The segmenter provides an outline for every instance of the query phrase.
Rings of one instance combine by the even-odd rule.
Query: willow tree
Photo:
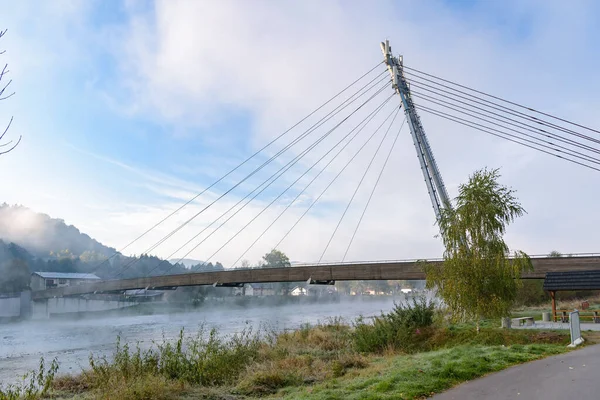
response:
[[[475,320],[479,332],[479,319],[484,318],[498,318],[508,316],[521,284],[521,273],[533,267],[527,254],[521,251],[511,252],[504,239],[506,226],[526,212],[514,196],[514,191],[498,183],[499,171],[483,169],[470,176],[468,182],[459,186],[459,195],[454,199],[455,205],[444,210],[438,222],[444,246],[444,262],[440,265],[425,264],[426,284],[428,288],[435,289],[448,307],[454,320]]]

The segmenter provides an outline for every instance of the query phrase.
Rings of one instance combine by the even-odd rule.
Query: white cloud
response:
[[[516,31],[524,26],[525,32],[507,36],[498,24],[490,24],[487,9],[498,6],[487,3],[477,12],[454,12],[441,2],[378,2],[304,1],[300,2],[228,1],[211,2],[163,0],[148,6],[146,2],[127,1],[128,22],[94,32],[77,22],[69,22],[79,34],[72,45],[64,29],[56,36],[57,47],[87,66],[85,46],[104,44],[118,66],[117,79],[108,86],[97,82],[90,87],[103,92],[116,110],[129,118],[156,122],[183,137],[200,126],[208,142],[220,143],[226,136],[207,128],[226,124],[231,115],[249,115],[252,149],[257,149],[382,59],[378,42],[389,37],[395,53],[403,53],[406,64],[598,127],[600,121],[593,111],[599,84],[583,78],[599,63],[590,56],[591,3],[566,4],[543,1],[525,5],[517,1],[502,3],[502,14]],[[595,209],[597,195],[596,174],[423,113],[424,125],[451,196],[472,171],[483,166],[502,167],[503,181],[516,188],[528,214],[509,231],[513,245],[534,253],[557,249],[565,252],[594,250],[594,229],[600,221]],[[204,187],[160,170],[103,156],[94,165],[108,163],[119,171],[119,182],[137,181],[142,195],[119,194],[115,188],[94,188],[89,181],[71,189],[74,180],[28,166],[24,156],[18,156],[23,170],[11,183],[14,193],[2,193],[12,199],[65,219],[109,245],[119,248],[165,216],[193,194]],[[410,137],[405,128],[347,258],[352,259],[390,259],[441,256],[432,210]],[[308,215],[281,247],[295,260],[317,260],[378,141],[374,141],[322,199],[329,206]],[[260,180],[257,176],[211,208],[156,251],[165,257],[232,205]],[[325,258],[340,259],[381,165],[377,159]],[[260,211],[270,198],[261,198],[242,212],[190,257],[203,260]],[[226,264],[234,260],[282,209],[277,204],[216,257]],[[246,257],[255,261],[273,245],[304,210],[296,205],[273,228]],[[219,155],[191,162],[189,153],[170,170],[190,175],[218,176],[224,165],[217,167]],[[366,137],[362,135],[303,197],[302,207],[308,206]],[[195,205],[132,247],[131,252],[139,253],[199,210]],[[347,130],[337,133],[291,171],[298,174],[323,154],[327,146],[340,139]],[[57,16],[57,21],[87,21],[89,9],[80,6]],[[34,69],[37,48],[24,49],[22,58]],[[40,58],[51,64],[75,61],[56,60],[49,49],[43,49]],[[70,178],[77,176],[68,162],[60,162]],[[27,43],[43,34],[41,21]],[[287,176],[276,187],[283,188],[297,177]],[[36,187],[15,189],[25,180]],[[587,64],[567,74],[565,65],[572,67]],[[172,198],[158,202],[153,193]],[[41,199],[39,191],[58,200]],[[300,144],[284,161],[300,152]],[[93,213],[86,212],[85,203],[95,208]],[[21,15],[32,7],[12,11]],[[39,15],[53,16],[51,9]]]
[[[135,87],[134,99],[140,111],[156,113],[176,124],[204,123],[208,114],[223,118],[232,107],[250,111],[254,117],[254,135],[256,143],[261,143],[308,112],[314,106],[381,59],[377,42],[390,37],[395,52],[403,52],[407,63],[464,83],[563,114],[581,114],[581,110],[560,107],[553,101],[557,76],[564,76],[559,66],[546,64],[548,50],[581,39],[588,29],[589,18],[582,24],[563,20],[564,6],[545,2],[529,7],[516,7],[513,16],[530,20],[529,32],[508,39],[500,36],[496,28],[469,27],[440,3],[406,3],[396,9],[391,2],[364,3],[318,2],[240,2],[224,1],[214,2],[156,1],[155,12],[135,16],[126,31],[123,64],[128,72],[126,81]],[[576,212],[550,197],[538,198],[539,183],[554,184],[594,196],[595,189],[581,185],[593,175],[522,148],[423,114],[424,123],[451,194],[455,194],[458,186],[475,168],[503,166],[504,181],[518,189],[530,214],[511,233],[519,245],[536,251],[565,246],[568,234],[544,231],[551,221],[536,210],[552,209],[557,218],[572,219]],[[388,179],[365,222],[363,241],[355,241],[355,258],[380,257],[384,254],[419,256],[418,251],[430,255],[440,250],[437,240],[433,238],[432,213],[409,136],[405,134],[389,167],[397,181]],[[351,193],[362,167],[351,168],[350,175],[331,194],[339,203]],[[327,229],[315,221],[303,227],[303,243]],[[586,15],[586,5],[568,7],[571,15]],[[585,47],[579,52],[561,47],[573,57],[585,58]],[[553,22],[559,20],[564,29],[550,28]],[[528,237],[514,233],[517,228],[527,230]],[[536,222],[537,229],[526,228],[526,221]],[[583,233],[578,239],[594,246]],[[305,247],[309,250],[325,237]],[[577,99],[582,93],[572,93],[570,98]],[[308,234],[317,225],[316,233]]]

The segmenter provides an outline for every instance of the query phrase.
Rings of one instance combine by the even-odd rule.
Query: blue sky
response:
[[[215,1],[29,1],[4,5],[2,25],[10,30],[0,43],[7,52],[2,57],[10,66],[16,96],[0,104],[0,122],[15,117],[11,134],[24,136],[21,147],[0,159],[3,176],[0,197],[5,202],[22,204],[70,223],[108,245],[120,248],[379,61],[379,41],[387,38],[412,66],[594,126],[598,126],[599,27],[593,22],[600,9],[595,1],[492,1],[321,2]],[[503,182],[517,189],[528,214],[509,231],[512,246],[532,253],[596,251],[594,228],[600,221],[594,205],[598,192],[595,173],[423,116],[424,124],[451,196],[473,170],[486,166],[503,168]],[[435,236],[434,218],[408,133],[404,131],[348,258],[357,259],[397,259],[441,256],[441,245]],[[282,249],[294,260],[317,259],[369,159],[365,154],[319,207],[305,219]],[[275,171],[271,169],[241,187],[155,252],[164,258],[247,193],[258,180]],[[292,181],[284,181],[268,191],[189,257],[206,258]],[[250,170],[246,168],[216,187],[197,204],[125,252],[139,254]],[[247,256],[253,263],[273,245],[325,184],[317,184]],[[228,264],[237,257],[286,204],[279,203],[216,258]],[[369,192],[363,189],[326,258],[339,260]],[[298,174],[311,163],[307,159],[292,171]],[[376,166],[365,187],[374,184]],[[332,178],[336,171],[333,167],[325,175]]]

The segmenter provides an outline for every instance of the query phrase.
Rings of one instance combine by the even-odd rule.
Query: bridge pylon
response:
[[[418,158],[431,201],[437,220],[441,218],[441,209],[450,208],[451,204],[440,172],[434,157],[428,140],[412,100],[410,88],[404,75],[402,56],[394,57],[388,39],[380,44],[384,58],[392,79],[392,86],[400,97],[402,106],[404,110]]]

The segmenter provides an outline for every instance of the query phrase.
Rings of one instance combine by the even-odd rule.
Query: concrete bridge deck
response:
[[[237,269],[213,272],[204,272],[104,281],[50,289],[32,292],[32,299],[36,300],[98,292],[109,292],[133,289],[189,286],[220,284],[256,283],[279,282],[292,282],[313,280],[320,281],[334,280],[339,281],[366,280],[421,280],[426,278],[421,263],[417,260],[410,261],[389,261],[344,263],[340,264],[301,265],[286,268]],[[544,279],[546,272],[581,270],[600,270],[600,255],[588,255],[569,257],[532,257],[534,271],[523,275],[523,279]],[[442,260],[427,260],[427,262],[439,264]]]

